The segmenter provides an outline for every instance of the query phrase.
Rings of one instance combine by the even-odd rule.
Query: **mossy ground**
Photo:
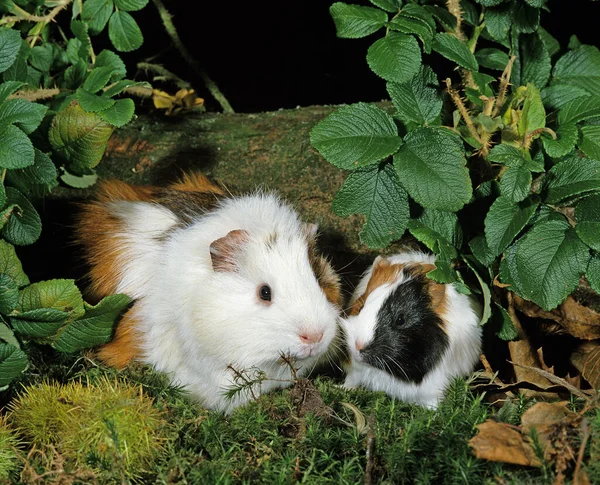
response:
[[[393,400],[382,394],[358,390],[349,391],[338,387],[339,380],[322,375],[312,380],[323,399],[304,399],[307,390],[285,390],[272,393],[226,416],[204,410],[190,402],[182,390],[169,387],[165,378],[140,365],[119,373],[85,358],[73,359],[57,356],[62,362],[43,363],[29,371],[22,384],[40,383],[49,377],[64,382],[82,379],[92,384],[119,378],[142,388],[166,422],[161,452],[137,477],[137,482],[178,484],[265,483],[355,484],[365,482],[365,468],[370,467],[371,483],[462,483],[466,484],[483,483],[552,483],[555,477],[550,462],[539,468],[520,467],[478,460],[472,454],[467,442],[476,432],[475,426],[491,417],[517,425],[522,414],[534,401],[522,399],[510,402],[500,409],[486,403],[482,396],[472,393],[464,381],[455,382],[437,412]],[[27,474],[21,473],[21,481],[36,483],[121,483],[124,478],[118,463],[105,462],[99,465],[92,456],[85,467],[57,454],[55,449],[40,450],[29,457]],[[586,453],[587,473],[592,483],[600,483],[600,413],[590,416],[591,436]],[[349,403],[359,410],[374,431],[362,433],[354,412],[342,403]],[[12,482],[19,483],[19,473],[12,473]],[[48,473],[43,480],[35,482],[35,477]],[[57,460],[63,469],[62,476],[58,471]],[[367,447],[373,458],[367,459]]]

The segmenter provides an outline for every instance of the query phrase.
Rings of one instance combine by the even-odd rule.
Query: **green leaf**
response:
[[[402,4],[401,0],[369,0],[372,4],[388,12],[393,13],[397,13],[400,8]]]
[[[562,84],[571,87],[584,89],[590,94],[597,94],[600,90],[600,52],[597,47],[588,45],[582,45],[582,46],[568,52],[561,57],[556,63],[553,70],[553,84]]]
[[[80,87],[76,92],[76,96],[78,101],[80,105],[85,111],[90,112],[96,112],[105,110],[110,108],[115,105],[115,100],[105,97],[93,94]]]
[[[0,131],[0,167],[10,169],[26,167],[34,163],[34,148],[28,136],[20,129],[15,126],[9,125]]]
[[[81,293],[75,284],[75,280],[65,279],[55,279],[53,280],[43,281],[31,284],[22,290],[20,294],[18,309],[20,313],[28,312],[39,309],[53,309],[68,313],[72,320],[82,317],[85,313],[83,299]]]
[[[500,163],[509,167],[514,167],[516,168],[524,166],[527,161],[523,153],[516,147],[506,144],[498,144],[493,147],[488,156],[488,160],[493,162]]]
[[[115,11],[110,18],[108,31],[110,40],[116,49],[121,52],[128,52],[138,49],[143,43],[143,36],[139,27],[131,15],[124,11]]]
[[[109,66],[104,67],[97,67],[92,70],[85,81],[82,88],[91,93],[95,93],[101,90],[108,82],[113,72],[113,68]]]
[[[537,130],[545,127],[546,115],[539,91],[533,84],[529,83],[527,86],[525,101],[523,106],[522,113],[517,126],[518,132],[521,137],[524,137]]]
[[[462,259],[475,275],[481,288],[483,299],[483,309],[482,316],[480,320],[480,325],[482,326],[487,323],[490,318],[492,314],[492,310],[491,305],[492,302],[491,297],[491,293],[489,285],[482,279],[475,266],[468,256]]]
[[[586,198],[578,203],[575,210],[575,215],[577,220],[576,231],[581,240],[596,251],[600,251],[600,195],[596,195]]]
[[[348,4],[337,2],[330,6],[329,11],[334,21],[338,38],[360,38],[368,36],[383,27],[388,18],[387,13],[375,8]]]
[[[594,254],[590,259],[586,272],[586,278],[591,287],[596,293],[600,295],[600,254]]]
[[[490,266],[494,260],[495,256],[489,248],[486,241],[484,236],[479,235],[472,239],[469,243],[473,256],[484,266]]]
[[[424,207],[449,211],[456,211],[463,207],[470,200],[472,193],[472,188],[460,140],[452,133],[442,128],[417,128],[407,134],[404,140],[404,144],[394,158],[394,164],[398,172],[400,181],[414,200]]]
[[[6,224],[11,216],[15,211],[21,209],[15,204],[10,204],[0,211],[0,229],[2,229]]]
[[[523,35],[520,38],[519,46],[521,71],[520,85],[525,85],[532,83],[539,89],[543,88],[549,81],[552,66],[551,65],[550,55],[547,50],[538,33]]]
[[[479,67],[477,60],[474,55],[469,49],[465,43],[458,39],[455,35],[448,33],[438,33],[435,37],[432,46],[433,50],[439,53],[448,59],[456,63],[462,67],[472,71],[478,71]]]
[[[418,6],[415,4],[408,4],[403,8],[399,14],[395,16],[387,25],[388,29],[408,34],[414,34],[418,36],[423,43],[425,52],[429,53],[431,50],[431,45],[435,32],[435,24],[431,16],[424,7]]]
[[[147,5],[149,0],[115,0],[115,4],[119,9],[127,11],[137,11],[143,9]]]
[[[542,90],[541,94],[544,105],[551,110],[555,110],[560,109],[565,106],[568,102],[578,98],[591,96],[588,92],[582,88],[568,85],[557,84],[555,85],[548,86]]]
[[[517,331],[508,312],[500,305],[494,302],[493,305],[493,310],[492,319],[495,327],[499,328],[496,334],[499,338],[505,341],[510,341],[516,339],[518,335]]]
[[[71,353],[83,349],[106,343],[111,339],[116,321],[119,316],[131,301],[129,297],[125,295],[118,294],[105,297],[95,306],[86,308],[85,316],[81,319],[70,323],[60,334],[58,338],[53,342],[52,346],[57,350],[61,352]]]
[[[503,174],[499,184],[501,193],[502,196],[514,202],[519,202],[525,199],[529,194],[532,181],[532,176],[530,171],[523,167],[509,167]]]
[[[105,121],[116,127],[120,128],[129,122],[133,118],[135,107],[133,100],[129,98],[120,99],[115,102],[114,106],[98,113],[99,116]]]
[[[43,196],[49,194],[50,190],[56,186],[58,174],[55,166],[49,156],[37,149],[34,149],[35,153],[34,164],[23,169],[7,170],[6,179],[7,183],[14,187],[26,195]]]
[[[13,345],[0,343],[0,389],[4,388],[23,372],[27,369],[28,363],[26,354],[21,350]]]
[[[517,32],[526,34],[535,32],[539,28],[540,16],[539,9],[530,6],[524,3],[517,2],[512,4],[513,11],[512,16],[513,23],[512,26]]]
[[[421,125],[433,123],[441,113],[442,105],[442,98],[438,88],[438,82],[435,74],[429,66],[423,65],[417,75],[409,81],[404,83],[387,83],[387,90],[397,110],[397,115],[404,123],[413,122]]]
[[[109,67],[113,70],[110,78],[110,82],[115,82],[122,79],[126,76],[126,67],[124,63],[120,57],[115,53],[109,50],[102,50],[96,59],[95,68],[105,67]]]
[[[509,60],[508,54],[503,51],[499,49],[493,48],[483,48],[476,52],[475,55],[477,61],[480,66],[490,69],[496,70],[503,71],[507,65]]]
[[[0,125],[11,124],[15,124],[27,134],[31,134],[41,123],[49,107],[40,104],[31,102],[23,99],[10,99],[0,105]]]
[[[0,276],[0,312],[4,314],[9,314],[15,309],[18,303],[19,293],[17,283],[8,275],[3,272]]]
[[[46,338],[54,336],[60,328],[64,326],[69,318],[69,313],[64,311],[50,308],[39,308],[11,316],[11,325],[16,333],[32,338]]]
[[[438,240],[442,239],[449,244],[457,248],[461,248],[463,235],[461,227],[458,221],[458,217],[455,213],[432,209],[423,209],[422,213],[416,220],[437,234],[436,239]],[[418,239],[425,244],[433,251],[433,242],[429,245],[424,240]]]
[[[502,3],[505,0],[475,0],[477,3],[485,7],[491,7],[496,6]]]
[[[580,127],[581,136],[581,140],[578,147],[590,158],[600,160],[600,125],[589,125]],[[576,141],[577,137],[575,137]]]
[[[9,242],[15,245],[26,245],[33,244],[39,237],[41,233],[41,221],[37,212],[26,197],[17,190],[11,187],[6,187],[6,191],[8,204],[14,204],[19,207],[12,211],[12,215],[2,229],[2,236]]]
[[[381,248],[402,237],[409,219],[408,195],[399,182],[393,166],[389,164],[363,168],[351,172],[333,201],[333,211],[340,216],[348,216],[355,213],[365,214],[366,218],[366,223],[360,234],[361,241],[372,248]]]
[[[509,4],[505,4],[495,8],[490,8],[485,11],[485,22],[486,30],[493,39],[501,43],[506,43],[508,39],[508,34],[512,25],[511,9]]]
[[[138,82],[130,80],[125,79],[117,82],[114,84],[106,88],[102,94],[102,96],[107,97],[112,97],[120,93],[127,88],[133,86],[142,86],[151,88],[151,84],[144,82]]]
[[[91,43],[88,31],[88,24],[80,20],[72,20],[70,24],[71,31],[72,31],[76,38],[80,43],[79,45],[75,44],[78,49],[76,53],[72,51],[72,55],[76,56],[77,59],[86,62],[89,57],[91,49]],[[74,63],[77,61],[71,61]],[[87,69],[87,62],[86,67]]]
[[[393,82],[402,83],[408,81],[417,74],[421,66],[421,51],[416,40],[411,36],[395,32],[390,32],[389,34],[373,43],[367,52],[367,61],[371,69],[379,76],[388,81]]]
[[[29,61],[32,66],[42,72],[46,72],[50,71],[50,70],[54,56],[53,49],[50,44],[45,44],[33,47],[30,52]]]
[[[538,30],[538,34],[539,34],[542,41],[543,41],[550,56],[553,56],[560,51],[560,44],[556,38],[551,35],[541,26]]]
[[[362,166],[374,164],[395,153],[401,145],[402,141],[397,132],[397,128],[393,120],[388,114],[376,107],[365,103],[358,103],[353,105],[344,106],[317,124],[312,130],[310,136],[311,143],[321,154],[328,161],[337,167],[351,170]]]
[[[506,266],[511,279],[516,284],[510,288],[523,298],[533,302],[548,312],[559,305],[578,286],[579,280],[585,271],[589,260],[589,249],[578,237],[576,233],[565,220],[559,221],[554,220],[543,222],[535,226],[522,238],[517,242],[513,251],[507,252],[501,266]]]
[[[16,348],[20,348],[19,342],[16,338],[12,329],[5,323],[4,319],[0,315],[0,339],[7,343],[16,347]]]
[[[68,173],[65,169],[63,173],[59,178],[66,184],[71,187],[78,188],[86,188],[91,186],[97,182],[98,176],[96,173],[89,175],[78,176]]]
[[[70,89],[76,89],[84,82],[87,71],[87,63],[81,59],[78,62],[66,69],[64,76],[66,87]]]
[[[7,98],[9,96],[19,89],[24,83],[19,81],[8,81],[0,84],[0,103],[3,103]]]
[[[459,282],[459,279],[456,272],[452,266],[452,260],[456,258],[457,254],[455,249],[442,241],[439,241],[437,247],[433,251],[438,255],[435,262],[436,269],[429,272],[426,276],[428,278],[442,284],[453,284]]]
[[[587,97],[580,97],[567,102],[560,110],[558,116],[558,121],[560,125],[569,123],[573,124],[591,118],[600,116],[600,96],[591,96]]]
[[[115,128],[103,120],[96,114],[84,111],[76,102],[72,102],[55,116],[52,121],[48,136],[53,149],[69,162],[69,168],[76,173],[85,173],[91,168],[95,167],[101,159],[107,146],[107,141]]]
[[[566,123],[559,126],[558,130],[556,131],[557,139],[555,140],[546,132],[542,137],[542,141],[544,149],[549,156],[553,158],[559,158],[566,155],[573,150],[578,139],[578,133],[577,128],[574,124]]]
[[[114,9],[113,0],[86,0],[82,7],[81,18],[88,24],[90,33],[95,35],[101,32],[105,27]]]
[[[580,196],[592,191],[600,190],[600,161],[572,156],[555,165],[548,173],[544,181],[545,197],[545,203],[554,204],[576,196]]]
[[[502,253],[525,226],[534,214],[539,202],[537,196],[531,196],[519,203],[515,203],[507,198],[501,196],[496,199],[492,205],[485,219],[485,236],[488,247],[492,254],[496,256]]]
[[[9,68],[4,71],[3,76],[3,81],[18,81],[27,82],[28,72],[27,60],[29,56],[30,50],[29,44],[23,39],[21,42],[19,51],[16,59]]]
[[[21,46],[21,36],[19,31],[10,29],[0,28],[0,74],[12,66],[18,57]]]
[[[29,284],[29,280],[27,276],[23,271],[21,263],[16,254],[14,247],[10,244],[3,240],[0,240],[0,274],[7,274],[17,285],[19,287],[25,286]]]

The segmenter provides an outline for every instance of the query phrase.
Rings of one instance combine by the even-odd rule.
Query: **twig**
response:
[[[590,435],[589,425],[586,419],[583,419],[581,426],[582,426],[582,438],[580,448],[578,454],[577,460],[573,475],[573,479],[572,483],[578,485],[576,484],[585,483],[580,479],[579,475],[581,471],[581,465],[583,461],[585,449]]]
[[[364,480],[364,485],[371,485],[373,480],[372,474],[374,467],[374,458],[375,436],[376,419],[374,414],[371,414],[368,419],[368,427],[366,449],[366,458],[367,462],[365,467]]]
[[[513,65],[516,59],[516,55],[512,55],[509,60],[509,61],[502,74],[500,80],[499,90],[492,118],[495,118],[500,112],[503,106],[504,102],[512,71]]]
[[[39,100],[48,99],[56,96],[61,93],[58,88],[51,88],[47,89],[25,90],[18,91],[7,98],[10,99],[23,99],[34,102]]]
[[[234,113],[233,109],[214,81],[208,76],[205,70],[201,68],[189,52],[182,42],[172,21],[172,17],[165,7],[161,0],[153,0],[166,30],[171,39],[183,58],[194,70],[201,78],[211,94],[219,103],[225,113]]]
[[[175,83],[179,89],[188,89],[192,86],[190,83],[184,80],[161,65],[147,62],[137,62],[137,68],[146,71],[152,71],[159,75],[166,80],[175,82]]]
[[[467,109],[464,104],[457,90],[452,87],[450,78],[446,78],[446,83],[448,92],[459,111],[464,120],[467,127],[470,133],[477,142],[481,144],[481,139],[472,121]]]
[[[1,25],[23,21],[30,21],[39,23],[41,22],[48,23],[54,20],[54,19],[60,12],[62,10],[68,6],[68,4],[72,2],[72,0],[63,0],[62,4],[58,5],[53,9],[46,16],[41,16],[33,15],[26,11],[16,5],[11,8],[19,14],[12,16],[5,17],[2,19],[0,19],[0,25]]]
[[[460,3],[460,0],[447,0],[446,5],[449,12],[455,17],[457,22],[455,30],[455,36],[461,40],[467,39],[462,31],[462,11]]]
[[[574,386],[568,383],[565,379],[558,377],[551,373],[543,370],[539,368],[528,366],[514,362],[508,361],[510,363],[515,366],[523,368],[531,371],[545,378],[552,383],[563,387],[576,396],[586,400],[590,400],[590,396]]]

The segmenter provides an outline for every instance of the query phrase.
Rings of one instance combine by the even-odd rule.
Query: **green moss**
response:
[[[9,479],[19,467],[19,463],[18,448],[20,443],[14,431],[9,427],[4,418],[0,416],[0,482]]]

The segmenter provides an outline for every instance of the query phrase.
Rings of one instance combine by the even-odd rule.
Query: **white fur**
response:
[[[260,193],[225,200],[212,212],[198,217],[190,226],[175,227],[176,217],[166,208],[143,202],[118,202],[112,213],[124,221],[128,231],[121,238],[124,250],[124,270],[118,289],[140,300],[137,314],[143,339],[144,361],[171,375],[174,383],[185,386],[206,407],[228,412],[250,399],[250,392],[239,392],[232,401],[224,396],[224,391],[235,385],[233,372],[228,365],[251,376],[256,369],[263,371],[268,379],[253,388],[253,395],[289,385],[291,369],[280,361],[281,353],[288,354],[301,366],[299,375],[307,373],[328,348],[336,332],[339,309],[327,300],[315,277],[309,262],[306,232],[296,212],[274,195]],[[209,248],[212,242],[227,235],[231,230],[248,231],[250,238],[240,251],[237,272],[217,272],[213,270]],[[272,288],[272,303],[268,306],[257,297],[257,290],[264,283]],[[315,344],[302,343],[300,334],[324,333],[322,341]],[[270,249],[265,242],[274,234],[279,235]]]
[[[344,385],[349,388],[364,387],[371,390],[382,391],[391,396],[407,402],[415,403],[431,408],[436,408],[443,395],[445,390],[454,378],[468,375],[472,372],[480,354],[481,344],[480,311],[477,303],[467,296],[458,293],[451,284],[446,285],[447,312],[443,315],[449,339],[449,348],[437,366],[428,373],[420,384],[416,384],[401,380],[386,372],[361,362],[360,354],[356,349],[356,343],[360,342],[365,347],[374,337],[377,312],[387,298],[407,278],[402,272],[396,282],[378,287],[369,295],[361,312],[342,321],[351,360],[346,369],[347,375]],[[435,263],[435,256],[419,252],[407,252],[387,257],[391,264],[408,263]],[[364,274],[351,299],[351,304],[364,293],[373,271],[374,263]]]

